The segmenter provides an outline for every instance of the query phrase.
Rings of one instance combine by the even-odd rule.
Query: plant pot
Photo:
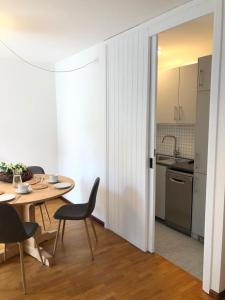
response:
[[[8,173],[0,172],[0,181],[11,183],[13,182],[13,175],[12,173]],[[24,182],[29,180],[33,177],[33,173],[29,170],[24,171],[21,175],[22,181]]]

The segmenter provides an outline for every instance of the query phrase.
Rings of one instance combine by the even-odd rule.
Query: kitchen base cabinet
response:
[[[179,231],[188,235],[191,235],[192,211],[192,203],[193,181],[193,175],[188,173],[180,172],[182,171],[172,170],[168,169],[167,173],[166,182],[166,191],[165,214],[165,220],[167,225]]]
[[[192,235],[195,239],[196,238],[204,237],[204,233],[205,215],[205,210],[206,190],[206,181],[207,177],[205,174],[195,173],[194,176],[193,195],[192,216]]]
[[[156,203],[155,207],[156,207],[155,213],[156,217],[161,218],[159,219],[165,220],[165,207],[166,189],[166,175],[167,167],[162,165],[157,164],[156,169]]]
[[[210,91],[199,91],[198,93],[197,104],[197,120],[195,130],[195,164],[194,168],[196,173],[200,173],[205,174],[207,173],[207,167],[208,145],[208,139],[209,117],[210,95]]]

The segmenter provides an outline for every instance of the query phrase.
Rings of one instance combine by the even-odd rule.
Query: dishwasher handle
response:
[[[179,179],[171,178],[170,176],[169,180],[172,182],[180,184],[185,184],[185,181]]]

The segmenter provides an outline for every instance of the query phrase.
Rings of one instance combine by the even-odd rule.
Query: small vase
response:
[[[20,172],[19,172],[15,170],[13,173],[13,185],[16,189],[18,186],[18,185],[22,183],[22,180]]]

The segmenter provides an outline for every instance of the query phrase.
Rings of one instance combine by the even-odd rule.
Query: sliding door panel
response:
[[[108,218],[108,228],[124,238],[141,249],[146,250],[147,244],[147,155],[147,137],[148,95],[147,91],[148,73],[149,64],[148,59],[148,39],[147,30],[142,31],[136,31],[114,39],[108,42],[107,49],[107,108],[108,158],[107,156],[108,198],[107,212]]]

